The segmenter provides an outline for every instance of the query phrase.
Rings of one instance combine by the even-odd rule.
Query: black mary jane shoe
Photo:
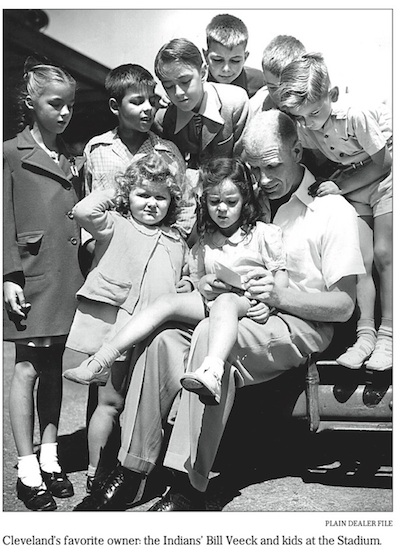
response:
[[[82,500],[72,511],[123,511],[132,504],[132,499],[134,499],[142,481],[142,475],[131,471],[118,464],[111,472],[103,483],[97,487],[93,487],[91,493]]]
[[[72,484],[63,471],[59,472],[52,472],[50,473],[43,471],[41,473],[44,482],[47,488],[52,495],[58,498],[68,498],[74,496],[74,490]]]
[[[191,495],[175,489],[171,487],[164,496],[160,498],[157,502],[150,507],[148,511],[159,511],[163,512],[180,511],[206,511],[206,505],[202,495],[200,494]]]
[[[26,485],[18,478],[16,486],[17,496],[25,505],[29,510],[36,511],[53,511],[57,509],[57,506],[51,494],[48,490],[41,487],[31,487]]]

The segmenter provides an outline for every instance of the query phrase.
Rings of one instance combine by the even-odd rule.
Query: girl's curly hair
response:
[[[197,225],[200,238],[204,237],[205,233],[213,233],[219,228],[209,215],[207,204],[207,198],[209,193],[212,188],[220,184],[227,179],[231,180],[237,187],[243,199],[240,228],[247,233],[254,227],[261,214],[261,209],[256,199],[254,188],[254,179],[247,165],[241,160],[237,158],[213,158],[200,168],[200,181],[203,189],[198,210],[198,218]]]
[[[132,190],[143,185],[145,181],[161,186],[166,186],[171,194],[171,202],[167,214],[162,223],[168,225],[170,225],[175,222],[182,200],[183,176],[179,168],[179,163],[169,152],[160,150],[143,156],[131,163],[124,173],[116,176],[117,189],[116,202],[116,210],[126,217],[130,217],[129,199],[129,195]]]

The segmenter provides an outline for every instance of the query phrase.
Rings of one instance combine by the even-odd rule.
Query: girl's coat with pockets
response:
[[[26,301],[33,305],[29,315],[19,328],[4,314],[4,341],[36,337],[59,336],[68,334],[76,307],[75,293],[82,284],[83,280],[78,261],[78,251],[80,244],[80,229],[72,214],[73,207],[82,196],[83,186],[82,172],[84,161],[84,156],[71,157],[63,142],[59,138],[60,154],[59,165],[38,145],[27,127],[14,138],[4,143],[3,151],[4,163],[3,198],[3,225],[4,231],[3,246],[4,258],[3,273],[5,277],[23,286]]]

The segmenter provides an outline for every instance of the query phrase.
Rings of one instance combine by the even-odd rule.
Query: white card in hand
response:
[[[244,290],[241,275],[229,268],[220,263],[216,262],[215,265],[215,274],[217,279],[236,288]]]

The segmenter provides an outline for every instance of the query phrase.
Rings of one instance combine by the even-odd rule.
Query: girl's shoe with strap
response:
[[[223,362],[222,365],[222,372],[221,367],[215,368],[205,360],[201,366],[194,372],[185,373],[181,379],[181,386],[190,392],[197,393],[204,404],[219,404],[221,396],[221,383],[223,368]]]
[[[63,373],[63,377],[69,380],[77,383],[86,385],[95,384],[102,386],[106,384],[110,375],[112,365],[121,354],[120,352],[108,344],[104,344],[99,350],[98,352],[82,362],[79,367],[68,369]]]

